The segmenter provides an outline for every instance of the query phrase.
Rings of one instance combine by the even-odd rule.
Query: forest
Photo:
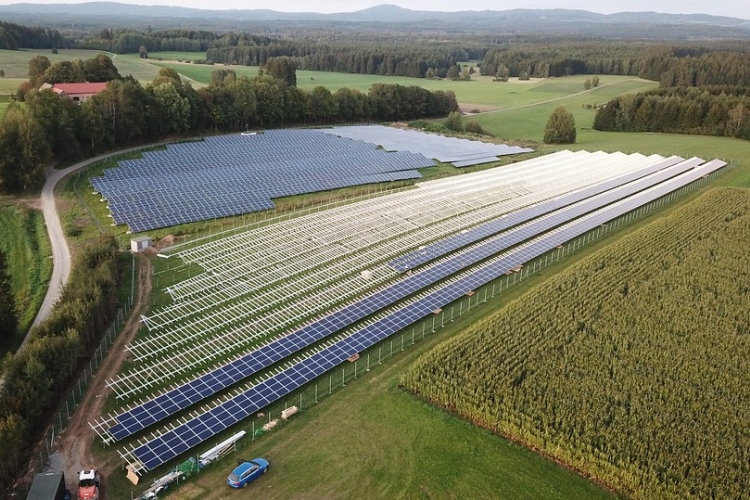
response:
[[[42,27],[29,27],[8,22],[0,21],[0,49],[11,50],[18,50],[22,48],[33,49],[56,48],[65,48],[73,45],[73,41],[65,37],[57,30],[41,28]]]
[[[609,486],[626,497],[650,499],[744,498],[750,489],[750,408],[744,403],[750,396],[750,378],[745,364],[750,352],[750,288],[750,255],[745,248],[750,225],[750,195],[746,189],[712,189],[690,203],[592,255],[546,281],[516,301],[423,356],[402,378],[403,387],[431,402],[470,421],[536,449]]]
[[[659,132],[724,136],[750,140],[750,87],[734,86],[707,86],[705,87],[670,87],[633,95],[622,95],[598,108],[593,129],[604,131],[633,132]]]
[[[22,352],[5,360],[3,367],[4,389],[0,395],[0,484],[7,486],[28,461],[32,447],[27,443],[34,442],[47,423],[48,413],[59,403],[59,398],[82,365],[88,365],[88,358],[97,347],[102,334],[112,320],[117,307],[117,286],[119,278],[119,245],[113,236],[107,236],[89,246],[78,256],[70,277],[69,285],[65,286],[59,302],[49,317],[30,332],[31,340]],[[2,287],[2,277],[0,272],[0,290]]]
[[[528,35],[451,32],[438,41],[413,32],[400,32],[387,36],[371,27],[363,32],[335,31],[331,28],[310,33],[288,30],[270,32],[260,29],[254,32],[229,30],[181,29],[140,30],[129,27],[114,27],[83,31],[67,30],[64,37],[57,31],[3,23],[0,28],[0,48],[37,48],[70,47],[107,51],[119,54],[138,53],[147,58],[149,52],[171,51],[196,52],[195,60],[210,64],[232,64],[262,66],[271,57],[290,57],[298,69],[423,78],[446,78],[451,67],[474,60],[482,75],[499,76],[557,77],[578,74],[607,75],[630,75],[661,82],[662,86],[750,85],[750,62],[746,41],[742,39],[715,39],[685,41],[625,40],[603,42],[576,36],[541,32]]]

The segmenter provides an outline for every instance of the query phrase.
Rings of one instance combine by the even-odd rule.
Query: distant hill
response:
[[[239,21],[322,21],[366,23],[411,23],[427,21],[437,21],[443,23],[474,23],[506,25],[513,23],[531,23],[535,22],[565,24],[573,23],[657,25],[661,24],[722,26],[731,27],[750,27],[750,20],[702,14],[670,14],[651,12],[625,12],[607,15],[580,10],[558,9],[522,9],[448,12],[411,10],[392,5],[381,5],[358,11],[327,14],[309,12],[301,13],[291,13],[262,9],[234,10],[211,10],[179,7],[134,5],[111,2],[90,2],[79,4],[42,4],[22,3],[0,6],[0,14],[54,15],[110,17],[115,16],[187,19],[222,19]]]

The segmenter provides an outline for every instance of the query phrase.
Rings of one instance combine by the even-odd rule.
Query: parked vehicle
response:
[[[100,478],[98,472],[92,468],[90,469],[79,471],[79,480],[77,496],[77,500],[100,500],[99,492]]]
[[[252,460],[244,460],[238,461],[239,465],[234,469],[227,479],[227,484],[234,488],[243,488],[263,474],[267,473],[269,466],[269,462],[262,458],[256,458]]]

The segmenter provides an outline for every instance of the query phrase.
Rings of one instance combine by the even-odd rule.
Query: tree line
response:
[[[750,140],[750,87],[708,86],[706,87],[672,87],[634,94],[629,94],[617,97],[599,108],[594,121],[594,129],[604,131],[633,132],[659,132],[707,135],[733,137]]]
[[[118,246],[114,237],[106,236],[83,250],[72,269],[69,284],[65,286],[61,298],[48,318],[29,333],[31,339],[25,348],[14,357],[10,355],[3,362],[4,387],[0,395],[0,484],[6,488],[24,468],[48,420],[50,414],[59,404],[61,396],[66,395],[76,375],[98,345],[102,334],[112,320],[117,308],[117,289],[119,277]]]
[[[483,48],[421,44],[413,46],[403,45],[391,45],[339,43],[314,43],[289,40],[265,45],[222,45],[216,44],[206,51],[206,60],[217,63],[262,66],[271,57],[292,57],[299,69],[308,70],[424,78],[431,69],[431,75],[445,77],[449,69],[458,62],[481,58],[484,52]]]
[[[370,31],[351,33],[321,30],[300,33],[289,29],[269,34],[228,31],[222,33],[199,29],[136,30],[131,28],[107,28],[91,32],[68,32],[69,40],[55,31],[0,23],[0,47],[5,37],[8,48],[75,47],[123,53],[140,53],[144,56],[153,51],[196,52],[196,59],[212,63],[262,66],[271,57],[291,57],[299,69],[310,70],[425,78],[444,78],[457,63],[477,60],[482,75],[499,77],[555,77],[578,74],[629,75],[661,82],[663,86],[750,85],[750,61],[747,57],[747,43],[740,40],[729,40],[671,43],[647,41],[623,41],[603,43],[598,40],[582,40],[578,37],[539,34],[522,36],[518,34],[493,36],[486,34],[445,33],[442,41],[427,40],[425,33],[395,33],[389,37]],[[20,33],[10,37],[7,33]]]
[[[444,116],[459,108],[453,92],[429,91],[420,87],[385,84],[374,84],[366,94],[346,87],[333,92],[321,85],[308,92],[293,85],[296,80],[293,62],[288,59],[271,59],[258,77],[238,77],[232,69],[215,69],[209,87],[196,90],[188,83],[183,83],[174,69],[162,68],[153,82],[144,86],[131,77],[110,80],[105,91],[80,104],[47,90],[34,88],[49,75],[50,66],[31,64],[30,69],[31,88],[18,96],[26,105],[10,104],[0,124],[0,192],[22,192],[40,185],[46,165],[51,157],[64,155],[80,157],[133,144],[156,141],[171,135],[229,132],[258,127],[262,128],[298,125],[316,125],[338,122],[392,121]],[[97,55],[103,62],[98,67],[109,68],[106,55]]]
[[[483,59],[480,68],[481,74],[495,77],[525,75],[538,78],[557,77],[578,74],[615,75],[634,76],[659,82],[664,86],[727,85],[747,85],[750,80],[750,60],[747,56],[747,46],[733,41],[706,43],[699,45],[674,45],[637,42],[606,43],[569,41],[555,44],[533,44],[508,45],[489,49]]]
[[[149,52],[160,51],[204,52],[211,46],[211,42],[219,39],[220,35],[212,32],[201,30],[177,29],[169,29],[145,32],[128,28],[106,28],[97,32],[83,36],[78,41],[78,46],[82,48],[107,51],[119,54],[136,53],[143,47]]]
[[[17,50],[23,48],[35,49],[54,48],[66,48],[73,45],[73,41],[65,37],[57,30],[38,27],[29,27],[12,23],[0,21],[0,49],[11,50]]]

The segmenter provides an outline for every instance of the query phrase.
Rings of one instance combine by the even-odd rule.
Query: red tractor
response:
[[[100,480],[99,475],[95,469],[91,468],[92,469],[83,470],[79,472],[79,479],[77,497],[78,500],[100,500],[99,490]]]

